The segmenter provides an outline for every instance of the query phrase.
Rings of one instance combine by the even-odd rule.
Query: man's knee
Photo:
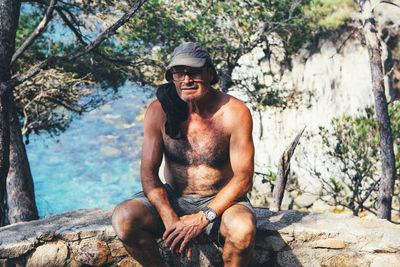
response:
[[[256,231],[256,220],[254,214],[244,206],[241,207],[223,217],[221,227],[221,232],[225,237],[226,241],[232,245],[237,249],[241,251],[246,250],[252,247],[254,243]]]
[[[124,242],[131,240],[134,238],[138,231],[145,230],[150,230],[153,226],[154,222],[154,217],[145,205],[138,201],[134,200],[128,200],[120,204],[115,207],[112,217],[112,225],[118,237]]]

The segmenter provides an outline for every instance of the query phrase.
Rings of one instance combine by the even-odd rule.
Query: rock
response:
[[[79,245],[77,253],[75,257],[76,261],[82,264],[86,264],[92,266],[103,266],[104,264],[112,262],[110,251],[106,243],[98,240],[87,239],[82,241]]]
[[[323,146],[319,137],[313,137],[306,141],[305,135],[312,133],[318,133],[319,126],[329,127],[332,118],[341,116],[345,113],[350,115],[359,114],[358,110],[373,104],[373,100],[368,53],[367,49],[355,35],[350,36],[352,30],[344,27],[326,38],[319,38],[315,44],[305,44],[299,53],[291,56],[291,68],[286,68],[282,61],[285,55],[282,49],[282,41],[275,35],[268,35],[268,42],[261,44],[248,53],[242,55],[232,74],[232,79],[242,85],[230,89],[229,93],[247,103],[252,111],[254,123],[253,137],[256,149],[255,154],[255,165],[263,169],[274,169],[284,148],[290,143],[295,135],[306,125],[306,132],[303,136],[291,162],[291,170],[295,172],[301,189],[309,192],[318,193],[320,186],[317,178],[311,176],[307,170],[314,169],[326,177],[332,177],[334,168],[330,168],[331,173],[326,173],[326,167],[331,167],[323,160],[329,160],[328,154],[323,152]],[[269,106],[261,111],[254,109],[254,101],[250,100],[243,87],[251,91],[256,91],[255,84],[260,85],[257,92],[279,89],[278,97],[285,101],[296,101],[286,108]],[[299,208],[307,207],[313,204],[312,199],[302,195],[298,201]],[[263,199],[254,194],[250,200],[258,205]],[[388,17],[394,17],[387,14],[388,7],[384,5],[377,5],[384,9],[381,13]],[[397,24],[387,27],[395,31],[400,27],[396,18]],[[314,46],[314,49],[304,49],[308,46]],[[394,38],[393,43],[399,43]],[[264,136],[259,138],[262,131]],[[341,48],[341,53],[336,49]],[[391,55],[395,52],[392,48]],[[399,10],[393,13],[398,14]],[[390,88],[395,86],[386,86]]]
[[[16,258],[24,254],[33,249],[35,244],[36,240],[31,238],[31,239],[22,241],[16,240],[18,242],[9,243],[1,246],[0,253],[0,257],[3,258]]]
[[[328,239],[327,239],[319,241],[316,242],[314,247],[317,248],[323,248],[338,249],[342,249],[346,247],[345,243],[344,241],[331,238],[330,238]]]
[[[255,251],[251,261],[251,266],[366,266],[400,266],[400,229],[395,225],[382,219],[362,219],[348,214],[313,213],[294,211],[271,212],[267,209],[256,208],[257,228]],[[50,216],[45,219],[12,225],[0,228],[0,267],[51,266],[67,266],[71,267],[86,266],[139,266],[127,253],[122,244],[116,236],[112,228],[110,218],[113,210],[104,211],[97,209],[72,211]],[[209,242],[199,241],[194,243],[193,262],[172,255],[160,240],[158,244],[162,257],[172,266],[222,266],[221,248]],[[69,242],[67,237],[73,237]]]
[[[54,232],[48,231],[46,232],[38,232],[36,235],[39,240],[44,241],[51,241],[54,237]]]
[[[352,267],[357,267],[361,265],[358,265],[354,264],[353,257],[349,255],[344,254],[341,254],[330,257],[322,262],[321,266],[326,267]]]
[[[260,244],[265,250],[277,252],[283,250],[283,248],[287,246],[287,244],[284,240],[281,235],[270,235],[272,236],[264,237],[263,238],[262,242],[260,242]]]
[[[54,243],[48,243],[40,246],[36,248],[35,252],[29,257],[27,263],[27,267],[64,267],[68,256],[68,248],[63,242],[59,241]]]
[[[299,209],[304,208],[310,208],[318,198],[319,197],[313,194],[307,193],[303,193],[302,195],[294,199],[294,203]]]
[[[296,256],[292,251],[288,250],[287,250],[279,253],[278,252],[277,260],[278,266],[286,266],[301,267],[303,266],[300,262]]]
[[[128,253],[121,242],[118,240],[116,240],[108,244],[109,250],[110,248],[111,256],[114,257],[119,257],[128,255]]]
[[[396,267],[400,266],[400,255],[398,254],[384,254],[382,255],[376,255],[372,260],[370,267],[383,267],[381,266],[388,267]]]
[[[118,266],[123,267],[144,267],[141,264],[131,257],[127,257],[125,258],[118,263]]]

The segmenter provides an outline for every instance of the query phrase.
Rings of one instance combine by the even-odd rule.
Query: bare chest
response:
[[[187,166],[206,165],[215,168],[219,168],[225,165],[229,159],[229,135],[220,128],[216,127],[212,124],[204,125],[200,124],[184,125],[185,137],[178,140],[169,138],[168,136],[164,135],[164,152],[166,157],[169,161],[179,165]]]

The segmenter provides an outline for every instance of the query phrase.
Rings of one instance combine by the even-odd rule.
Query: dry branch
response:
[[[281,157],[279,166],[272,197],[270,208],[271,211],[280,211],[281,203],[283,198],[285,187],[286,187],[287,179],[290,169],[290,161],[293,154],[302,134],[304,133],[305,126],[296,136],[290,145],[283,153]]]

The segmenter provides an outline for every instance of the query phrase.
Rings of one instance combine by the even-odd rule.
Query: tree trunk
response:
[[[6,210],[7,206],[6,199],[6,180],[8,175],[9,165],[10,134],[9,125],[8,104],[10,92],[4,92],[5,84],[10,78],[10,63],[15,47],[15,40],[19,17],[20,9],[20,0],[0,0],[0,100],[0,147],[0,226],[5,225],[6,217]]]
[[[0,141],[0,226],[4,226],[6,223],[7,201],[6,188],[6,182],[9,166],[9,156],[10,140],[9,131],[8,106],[7,108],[8,102],[8,98],[6,93],[1,96],[0,109]]]
[[[23,142],[20,123],[18,118],[16,106],[13,98],[10,98],[9,108],[10,122],[10,169],[8,174],[7,183],[8,215],[9,221],[11,224],[23,221],[28,221],[38,219],[38,214],[35,201],[34,186],[29,163],[24,143]]]
[[[360,0],[359,4],[361,9],[364,35],[369,54],[373,91],[374,95],[377,123],[379,128],[380,146],[380,150],[382,165],[382,175],[380,183],[377,212],[378,218],[390,220],[391,218],[391,208],[395,174],[395,165],[392,135],[390,121],[384,87],[384,79],[382,68],[382,62],[381,55],[375,22],[372,8],[369,0]]]

